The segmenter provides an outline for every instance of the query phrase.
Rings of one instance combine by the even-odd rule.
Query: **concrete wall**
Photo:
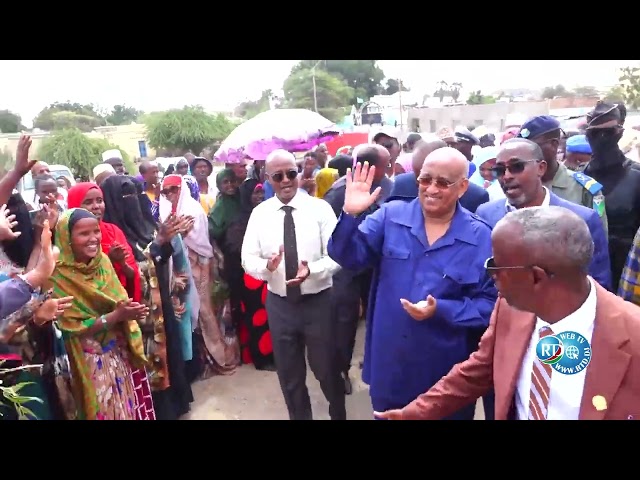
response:
[[[454,128],[459,125],[470,127],[483,125],[487,127],[503,131],[505,120],[509,114],[520,114],[526,117],[549,114],[549,104],[546,100],[541,102],[524,102],[502,103],[483,105],[466,105],[436,108],[411,108],[408,112],[408,122],[406,126],[409,131],[429,132],[434,133],[442,127]]]

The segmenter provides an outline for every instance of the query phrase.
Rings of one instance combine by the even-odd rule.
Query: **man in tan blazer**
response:
[[[495,416],[497,420],[514,419],[611,420],[640,419],[640,307],[625,301],[602,288],[586,273],[593,254],[593,244],[586,223],[572,212],[561,207],[535,207],[511,212],[495,226],[492,236],[494,258],[487,260],[487,270],[494,278],[500,293],[488,329],[482,338],[479,348],[468,360],[457,365],[431,389],[402,409],[374,414],[379,418],[395,420],[440,419],[475,401],[495,387]],[[580,366],[569,370],[564,367],[579,362]],[[557,349],[558,337],[562,346]]]

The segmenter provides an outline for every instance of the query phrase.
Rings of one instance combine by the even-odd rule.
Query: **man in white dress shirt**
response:
[[[282,391],[292,420],[312,420],[311,405],[306,383],[305,347],[307,351],[310,368],[320,383],[323,392],[329,403],[329,413],[333,420],[346,420],[344,384],[341,377],[334,334],[334,320],[331,314],[331,299],[332,277],[341,268],[327,255],[327,244],[337,222],[336,216],[327,202],[298,191],[298,173],[295,157],[287,151],[277,150],[266,159],[266,177],[273,187],[275,196],[258,205],[252,212],[244,238],[241,255],[244,269],[249,275],[268,282],[268,292],[265,304],[272,338],[275,363]]]
[[[473,402],[495,386],[495,419],[546,420],[602,420],[640,419],[640,308],[610,293],[588,276],[594,245],[587,225],[579,216],[565,208],[551,206],[522,209],[510,213],[495,226],[492,235],[494,257],[487,260],[487,270],[494,278],[501,295],[495,307],[489,327],[481,340],[479,348],[468,360],[457,365],[431,389],[403,408],[376,414],[386,419],[440,419]]]

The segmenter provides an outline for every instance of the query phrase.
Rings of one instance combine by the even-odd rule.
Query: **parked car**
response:
[[[22,196],[26,203],[31,203],[36,200],[34,180],[30,171],[22,178],[18,184],[17,189]],[[50,174],[56,179],[62,176],[68,178],[72,186],[76,184],[73,174],[67,166],[61,165],[50,165]]]

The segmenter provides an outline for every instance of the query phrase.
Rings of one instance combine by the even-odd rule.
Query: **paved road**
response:
[[[221,376],[198,382],[193,385],[195,400],[191,412],[183,419],[202,420],[287,420],[288,416],[275,372],[260,372],[249,365],[240,367],[232,376]],[[361,382],[359,364],[362,359],[363,351],[364,328],[362,324],[358,334],[352,367],[350,374],[354,388],[353,394],[347,397],[347,412],[349,420],[373,420],[367,385]],[[329,420],[328,405],[313,374],[309,370],[307,380],[315,419]],[[476,411],[476,419],[484,419],[481,403]]]

